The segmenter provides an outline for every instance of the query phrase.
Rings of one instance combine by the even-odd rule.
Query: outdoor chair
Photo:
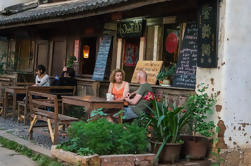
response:
[[[39,121],[43,121],[47,123],[50,136],[52,143],[55,144],[59,135],[59,125],[63,125],[63,131],[65,126],[69,126],[72,122],[79,121],[77,120],[79,119],[68,116],[60,114],[59,113],[59,105],[57,95],[32,91],[29,91],[29,100],[31,115],[32,119],[29,130],[29,138],[32,139],[33,132],[33,128],[36,127],[41,127],[39,126],[35,126],[36,123],[39,119]],[[52,108],[53,111],[48,111],[48,108]],[[35,95],[36,97],[35,99],[34,97]],[[39,98],[41,99],[37,99],[37,98]]]
[[[0,116],[2,116],[3,114],[4,118],[7,116],[4,110],[4,99],[5,101],[4,96],[4,90],[6,86],[11,86],[12,84],[12,80],[9,78],[1,78],[0,81],[1,81],[0,84]],[[10,99],[9,98],[9,95],[8,98],[6,100]]]
[[[32,86],[28,86],[26,92],[26,96],[28,96],[29,91],[32,91],[43,92],[57,95],[57,97],[61,98],[61,95],[68,95],[72,96],[75,95],[76,91],[76,87],[74,86],[58,86],[42,87]],[[28,104],[29,102],[28,98],[24,98],[26,99],[22,101],[18,101],[18,122],[22,121],[23,119],[24,124],[27,124],[27,122],[30,118],[29,119],[30,113]],[[62,100],[58,99],[59,102]],[[61,92],[59,92],[63,90],[65,91]],[[61,104],[60,105],[61,107]]]

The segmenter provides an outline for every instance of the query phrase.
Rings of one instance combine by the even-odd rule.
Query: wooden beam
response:
[[[145,50],[146,42],[145,37],[141,37],[140,40],[139,56],[139,61],[140,61],[144,60]]]
[[[156,61],[157,59],[157,53],[158,49],[157,51],[158,45],[158,35],[159,27],[160,26],[156,25],[154,27],[154,41],[153,45],[154,43],[153,50],[153,61]]]
[[[51,124],[51,120],[49,119],[47,120],[49,132],[50,134],[51,140],[54,144],[55,139],[54,141],[54,135]],[[55,125],[57,125],[56,123]]]
[[[116,68],[120,69],[121,67],[121,61],[122,57],[121,59],[122,55],[122,38],[118,38],[117,51],[117,55]]]
[[[45,20],[36,21],[27,23],[20,23],[12,25],[2,26],[0,26],[0,29],[6,29],[16,27],[22,27],[26,26],[42,24],[56,22],[60,22],[77,19],[85,18],[94,16],[107,14],[110,13],[125,11],[138,8],[144,6],[151,5],[163,2],[168,2],[172,0],[145,0],[143,1],[139,1],[137,2],[133,1],[133,2],[126,5],[115,7],[108,7],[104,9],[98,10],[93,10],[85,14],[81,14],[74,16],[69,17],[65,17],[61,16],[61,18],[52,18]]]

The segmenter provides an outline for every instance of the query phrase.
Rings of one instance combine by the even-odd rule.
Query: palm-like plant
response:
[[[166,143],[179,143],[180,141],[180,134],[181,130],[188,121],[191,116],[191,112],[186,111],[181,107],[177,107],[175,103],[171,106],[167,105],[163,100],[163,102],[159,102],[155,99],[154,98],[150,99],[152,102],[152,106],[154,107],[148,107],[151,113],[146,116],[147,122],[148,120],[147,126],[150,126],[153,130],[153,141],[157,141],[162,142],[160,147],[157,152],[155,160],[156,162],[158,158]]]

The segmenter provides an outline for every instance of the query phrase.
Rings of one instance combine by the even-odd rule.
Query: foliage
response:
[[[224,157],[223,159],[220,155],[221,149],[219,148],[218,147],[217,152],[211,152],[212,156],[215,158],[216,162],[216,163],[211,164],[211,166],[220,166],[221,163],[224,163]]]
[[[0,47],[0,52],[1,50],[0,57],[0,74],[4,74],[6,70],[5,71],[6,67],[7,66],[8,66],[7,60],[8,54],[6,50],[5,51],[3,47]]]
[[[148,145],[145,129],[138,126],[134,124],[116,124],[108,122],[106,119],[101,118],[95,121],[89,121],[88,123],[82,122],[77,122],[73,123],[71,128],[68,131],[69,139],[70,140],[58,146],[59,148],[76,153],[81,154],[87,155],[96,154],[102,155],[117,154],[132,154],[145,153],[147,149],[147,143]]]
[[[148,125],[146,125],[151,127],[153,131],[153,139],[156,143],[156,141],[162,142],[162,143],[156,155],[156,161],[162,150],[164,146],[167,142],[172,143],[180,143],[180,134],[181,130],[183,127],[188,121],[191,116],[190,112],[184,110],[183,107],[177,107],[175,103],[174,104],[169,106],[163,101],[164,102],[159,102],[155,99],[151,99],[153,108],[148,107],[150,111],[150,114],[149,114],[145,117],[148,121]]]
[[[13,150],[19,153],[28,157],[37,162],[39,166],[62,166],[62,164],[45,156],[38,153],[34,152],[25,146],[19,144],[13,141],[8,140],[2,137],[0,137],[0,143],[2,146],[3,147]]]
[[[207,122],[208,117],[208,113],[212,113],[213,111],[213,106],[215,105],[216,101],[216,97],[217,96],[213,95],[211,97],[206,93],[206,89],[208,89],[208,87],[203,84],[202,84],[200,85],[199,86],[198,93],[195,94],[190,96],[187,101],[186,106],[187,104],[187,110],[192,114],[190,123],[189,124],[194,136],[195,135],[200,134],[207,137],[211,137],[213,136],[215,127],[216,127],[213,121],[211,121]]]
[[[81,119],[85,119],[86,114],[83,107],[75,106],[69,106],[69,109],[66,110],[65,113],[68,117],[69,116]]]
[[[175,73],[176,69],[176,65],[174,65],[176,64],[172,65],[169,67],[164,68],[157,76],[157,80],[162,81],[166,79],[171,79],[171,78]]]
[[[67,58],[67,62],[66,67],[69,68],[73,66],[75,60],[76,61],[77,60],[75,56],[70,56]]]
[[[92,111],[90,115],[90,119],[89,117],[88,121],[92,121],[102,117],[104,117],[108,116],[108,114],[104,112],[103,113],[103,108],[99,108],[97,109]],[[121,121],[123,118],[124,120],[124,110],[121,110],[116,113],[112,115],[114,116],[112,117],[119,117]]]

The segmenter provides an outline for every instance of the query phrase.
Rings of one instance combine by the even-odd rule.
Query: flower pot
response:
[[[160,85],[163,86],[171,86],[171,80],[167,79],[162,80],[164,81],[159,81]]]
[[[159,161],[161,163],[173,163],[179,160],[180,153],[182,145],[183,144],[173,143],[167,143],[162,150],[161,154],[160,152]],[[161,143],[157,142],[158,143],[152,142],[151,143],[152,149],[155,154],[157,153],[159,148],[161,145]]]
[[[190,159],[199,160],[197,159],[202,159],[206,158],[208,151],[208,149],[210,141],[208,138],[201,136],[182,136],[181,138],[183,139],[184,143],[184,155]]]

